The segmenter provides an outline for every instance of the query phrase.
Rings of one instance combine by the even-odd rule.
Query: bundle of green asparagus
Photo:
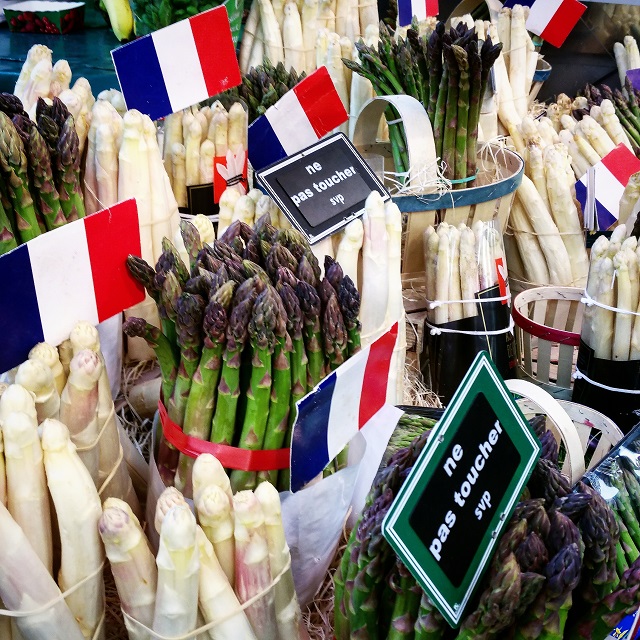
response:
[[[344,64],[354,72],[370,80],[376,93],[380,95],[407,94],[419,100],[427,110],[434,132],[437,156],[443,161],[445,178],[457,181],[455,187],[472,186],[476,171],[478,125],[481,104],[491,69],[502,48],[501,44],[493,45],[490,36],[483,41],[478,39],[478,34],[461,21],[457,28],[446,31],[444,23],[439,23],[429,37],[420,37],[416,29],[409,29],[406,39],[394,39],[383,22],[380,26],[380,39],[377,49],[366,45],[361,40],[357,45],[360,61],[356,62],[343,58]],[[392,123],[389,130],[396,170],[402,172],[408,170],[407,161],[406,142],[402,128]],[[388,114],[388,120],[392,120],[393,114]]]
[[[529,421],[542,444],[542,455],[506,529],[499,541],[474,603],[459,629],[453,631],[381,535],[381,523],[393,500],[428,439],[428,431],[417,437],[411,445],[393,454],[386,466],[379,471],[359,522],[353,530],[335,577],[335,604],[334,613],[336,638],[365,637],[424,640],[452,639],[467,640],[493,637],[517,639],[603,638],[623,617],[640,606],[640,581],[638,555],[626,565],[624,534],[620,534],[620,519],[596,491],[581,482],[573,493],[570,484],[558,469],[558,445],[552,433],[545,430],[545,416],[536,416]],[[597,633],[581,636],[585,624]]]
[[[156,351],[162,372],[162,394],[170,419],[190,436],[251,450],[278,449],[289,444],[297,401],[360,348],[359,294],[350,278],[343,275],[340,265],[329,258],[325,264],[325,278],[320,281],[320,267],[304,237],[293,229],[279,231],[272,227],[267,213],[252,228],[237,220],[213,244],[204,246],[195,227],[184,220],[181,227],[190,267],[183,263],[172,243],[165,239],[165,249],[154,269],[142,260],[131,255],[126,264],[157,304],[163,330],[131,317],[123,325],[126,335],[143,337]],[[183,454],[178,457],[166,447],[157,462],[164,481],[190,493],[192,459]],[[276,480],[276,473],[266,469],[258,474],[235,469],[230,478],[235,489],[254,488],[260,479]],[[281,473],[281,482],[286,485],[288,479]]]
[[[37,124],[31,121],[22,109],[20,101],[10,94],[0,94],[0,255],[41,234],[84,216],[84,209],[79,176],[80,152],[73,118],[61,100],[55,97],[51,107],[39,98],[37,112]]]
[[[500,234],[493,224],[477,221],[471,227],[461,224],[457,227],[443,222],[435,228],[429,225],[424,236],[424,247],[426,270],[425,292],[428,301],[441,303],[428,313],[429,321],[438,325],[478,315],[477,293],[498,285],[506,272],[506,263]]]
[[[292,69],[288,71],[282,61],[274,65],[266,58],[259,66],[250,68],[242,77],[242,84],[228,91],[224,95],[242,99],[248,107],[248,120],[249,124],[265,113],[268,108],[274,104],[288,91],[306,77],[305,71]]]

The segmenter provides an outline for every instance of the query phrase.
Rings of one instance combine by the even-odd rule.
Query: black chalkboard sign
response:
[[[458,625],[491,557],[493,548],[515,505],[539,455],[540,445],[486,352],[481,352],[474,361],[383,522],[383,534],[451,625]]]
[[[292,223],[313,243],[338,230],[363,212],[365,201],[371,191],[377,191],[387,200],[390,196],[382,184],[344,134],[338,133],[257,173],[256,179],[269,193]]]

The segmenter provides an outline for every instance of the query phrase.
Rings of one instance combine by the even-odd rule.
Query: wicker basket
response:
[[[624,436],[612,420],[600,413],[582,405],[566,401],[558,401],[540,387],[523,380],[507,380],[506,384],[510,391],[520,396],[518,404],[526,417],[542,413],[547,414],[547,428],[552,431],[559,445],[563,471],[574,484],[584,475],[585,471],[595,466]]]
[[[519,376],[541,386],[553,396],[565,400],[570,399],[573,373],[579,344],[583,310],[581,301],[582,289],[570,287],[557,287],[549,286],[530,289],[521,292],[515,297],[512,307],[512,313],[516,329],[517,358],[519,365]]]

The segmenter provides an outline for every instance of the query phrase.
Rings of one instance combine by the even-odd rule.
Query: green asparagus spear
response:
[[[21,242],[26,242],[40,235],[35,207],[29,189],[29,183],[27,169],[27,159],[22,141],[9,117],[0,111],[0,171],[6,183],[8,196],[11,202],[15,219],[15,231],[18,235]]]
[[[276,299],[278,294],[269,286],[256,298],[248,328],[252,352],[252,365],[250,385],[246,395],[246,410],[239,445],[242,449],[259,450],[264,440],[265,430],[267,424],[272,383],[271,369],[273,353],[276,339],[274,333],[278,319]],[[236,470],[231,472],[231,482],[234,492],[255,488],[257,481],[255,472]]]
[[[68,117],[61,129],[57,149],[55,172],[56,184],[59,194],[59,200],[62,211],[68,223],[69,222],[85,217],[85,210],[80,181],[80,164],[79,141],[72,116]]]
[[[312,390],[324,377],[324,356],[321,345],[320,313],[321,309],[320,300],[315,288],[303,281],[298,281],[296,290],[304,320],[304,327],[303,334],[308,361],[308,378],[307,389]]]
[[[237,290],[233,302],[226,335],[226,341],[217,401],[211,429],[211,442],[230,445],[234,444],[237,406],[240,393],[240,372],[242,353],[248,337],[248,327],[254,303],[258,294],[264,289],[264,285],[259,278],[255,277],[242,284]]]

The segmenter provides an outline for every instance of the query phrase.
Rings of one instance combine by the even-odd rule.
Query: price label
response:
[[[311,244],[335,232],[363,213],[366,199],[372,190],[378,191],[386,201],[390,196],[367,163],[343,134],[339,133],[312,146],[256,174],[258,180],[265,188],[294,225],[306,234]]]
[[[474,361],[383,522],[383,534],[449,623],[454,627],[459,624],[491,558],[494,547],[512,512],[540,453],[539,444],[486,352],[481,352]]]

